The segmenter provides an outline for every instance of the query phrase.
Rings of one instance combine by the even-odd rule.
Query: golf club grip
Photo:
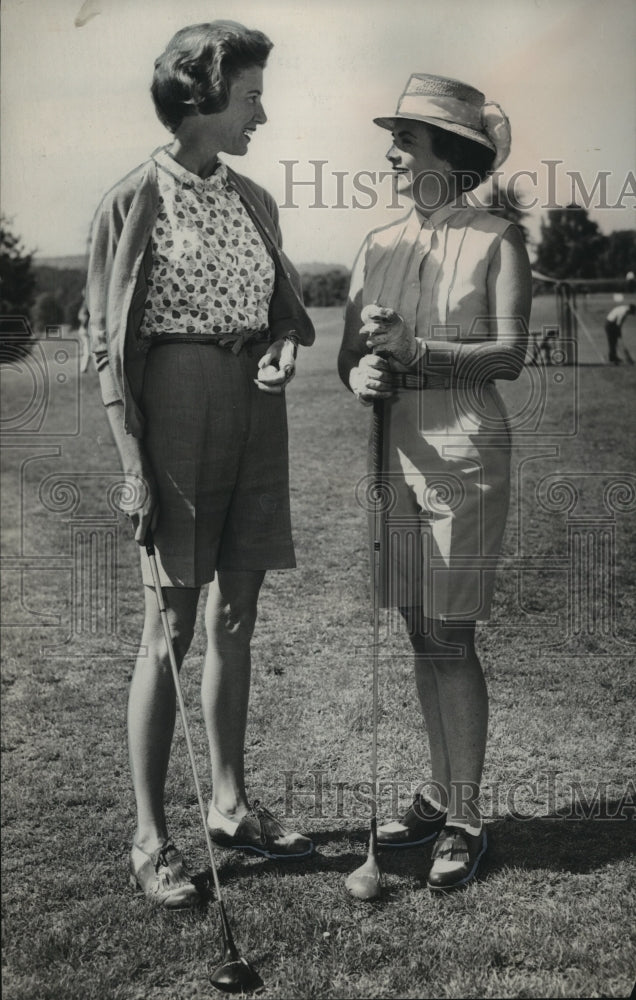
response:
[[[149,558],[155,555],[154,539],[152,531],[150,527],[149,527],[146,532],[144,540],[144,545]]]
[[[371,443],[372,470],[375,481],[379,484],[382,476],[383,468],[383,440],[384,434],[383,432],[384,400],[375,400],[373,404],[373,415]]]

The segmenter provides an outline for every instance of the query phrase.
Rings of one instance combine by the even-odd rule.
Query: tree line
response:
[[[546,220],[542,220],[534,267],[544,275],[558,279],[587,279],[591,280],[625,278],[629,272],[636,272],[636,230],[621,230],[604,235],[594,221],[590,219],[586,209],[571,204],[565,208],[551,209]]]

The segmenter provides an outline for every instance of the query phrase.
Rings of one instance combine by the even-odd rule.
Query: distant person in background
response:
[[[617,356],[617,349],[618,341],[621,337],[622,329],[623,324],[627,316],[636,312],[636,305],[632,304],[621,304],[612,308],[606,317],[605,330],[608,339],[609,357],[609,363],[617,365],[621,363],[621,359]]]
[[[542,331],[531,331],[533,342],[532,361],[539,364],[552,365],[552,351],[559,333],[553,328],[543,328]]]

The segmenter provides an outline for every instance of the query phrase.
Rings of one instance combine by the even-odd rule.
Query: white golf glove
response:
[[[360,334],[366,336],[366,346],[375,353],[379,353],[393,358],[403,365],[408,367],[417,359],[419,351],[419,344],[412,330],[407,327],[400,315],[390,308],[382,307],[376,304],[370,304],[363,308],[361,315],[363,325],[360,330]]]
[[[363,404],[370,405],[374,400],[389,398],[393,393],[390,370],[387,360],[375,354],[370,354],[362,357],[357,367],[351,369],[349,376],[349,383],[354,394]]]
[[[258,375],[254,382],[261,391],[271,394],[281,394],[286,386],[295,375],[295,364],[297,349],[297,338],[289,336],[274,341],[260,360],[258,366]]]

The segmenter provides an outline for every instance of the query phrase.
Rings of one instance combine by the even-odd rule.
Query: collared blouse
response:
[[[102,199],[93,218],[86,292],[91,345],[103,403],[108,406],[119,400],[123,403],[126,431],[139,438],[144,436],[144,417],[139,405],[142,391],[148,350],[138,337],[147,298],[148,278],[152,270],[152,252],[151,237],[159,207],[158,165],[153,157],[122,178]],[[264,188],[228,167],[228,184],[238,195],[274,263],[276,280],[269,307],[268,326],[272,341],[293,334],[303,346],[311,345],[316,337],[313,325],[302,304],[300,277],[283,251],[276,202]]]
[[[268,310],[274,287],[274,263],[236,190],[227,184],[227,169],[222,162],[207,179],[191,173],[162,148],[152,155],[156,163],[160,198],[158,215],[151,236],[153,266],[148,278],[148,290],[143,319],[139,332],[142,341],[163,334],[220,334],[267,330]]]

